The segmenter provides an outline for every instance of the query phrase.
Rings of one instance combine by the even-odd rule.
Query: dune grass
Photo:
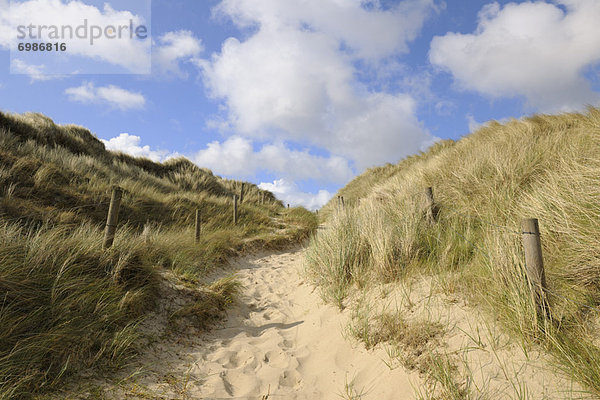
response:
[[[526,346],[540,346],[553,355],[557,366],[600,396],[600,356],[595,329],[600,313],[600,149],[600,109],[589,108],[587,112],[556,115],[537,115],[503,124],[492,122],[457,142],[447,141],[438,143],[425,153],[413,156],[397,164],[368,170],[339,192],[346,199],[346,209],[339,210],[334,200],[321,212],[330,228],[321,232],[312,239],[307,255],[307,272],[319,286],[323,297],[341,306],[349,294],[375,283],[399,281],[417,271],[438,276],[446,291],[460,294],[486,310]],[[539,314],[531,297],[526,277],[520,234],[520,222],[526,218],[539,218],[550,305],[552,312],[551,320]],[[425,190],[432,186],[439,211],[437,223],[428,222]]]
[[[233,300],[239,288],[234,280],[205,282],[206,273],[225,262],[227,258],[257,248],[277,248],[305,239],[318,224],[313,214],[303,209],[287,209],[271,194],[246,181],[237,226],[232,221],[232,196],[241,192],[241,182],[223,179],[183,158],[160,163],[107,151],[102,142],[84,128],[71,125],[59,126],[43,115],[30,113],[21,115],[0,113],[0,399],[28,398],[47,389],[59,386],[73,371],[100,366],[118,367],[135,352],[139,323],[156,302],[160,283],[170,271],[192,285],[202,285],[206,297],[182,312],[194,315],[203,328]],[[102,250],[102,240],[111,189],[116,184],[124,189],[115,244],[108,250]],[[200,244],[194,241],[195,210],[200,210],[202,223]]]

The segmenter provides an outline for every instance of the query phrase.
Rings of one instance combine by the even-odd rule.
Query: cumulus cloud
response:
[[[301,191],[298,186],[294,183],[285,179],[280,179],[270,183],[263,183],[259,184],[260,189],[271,191],[275,196],[286,204],[290,204],[292,206],[302,206],[310,210],[315,210],[320,208],[326,204],[333,196],[330,192],[321,189],[318,193],[314,194]]]
[[[204,49],[201,40],[195,37],[191,31],[180,30],[182,31],[168,32],[159,37],[153,53],[153,59],[155,70],[154,72],[179,77],[185,77],[186,75],[181,69],[180,62],[191,61],[199,56]]]
[[[65,93],[71,101],[82,103],[93,103],[109,105],[110,107],[117,108],[124,111],[134,109],[142,109],[145,105],[146,100],[142,94],[129,91],[113,85],[102,87],[96,87],[93,83],[89,82],[81,86],[66,89]]]
[[[74,29],[83,24],[86,19],[89,26],[96,25],[103,28],[113,25],[117,30],[121,26],[130,26],[131,21],[135,27],[149,23],[141,15],[136,15],[129,11],[117,11],[107,3],[101,9],[77,0],[68,2],[53,0],[28,0],[20,2],[12,2],[9,7],[7,0],[0,0],[0,47],[9,48],[17,39],[17,26],[70,26]],[[151,62],[150,40],[138,40],[129,36],[128,31],[122,31],[122,37],[113,39],[102,38],[97,40],[91,46],[89,31],[86,38],[68,37],[60,39],[67,44],[68,53],[60,54],[62,58],[73,55],[86,58],[88,60],[101,60],[112,65],[120,67],[129,72],[140,73],[149,73]],[[57,41],[50,37],[50,28],[41,32],[41,38],[52,43]],[[81,64],[73,60],[69,65],[73,64],[77,68]],[[33,33],[37,37],[39,33],[36,29]]]
[[[389,161],[395,161],[420,149],[431,137],[416,116],[416,102],[409,94],[372,90],[357,79],[357,61],[374,64],[386,58],[407,51],[407,44],[416,36],[426,17],[434,9],[433,0],[409,0],[387,9],[375,1],[361,1],[309,0],[298,4],[276,0],[263,0],[252,2],[237,0],[223,0],[217,9],[219,14],[229,17],[240,27],[253,27],[254,33],[244,40],[230,38],[224,42],[220,53],[212,55],[210,59],[196,61],[202,71],[205,85],[211,95],[225,103],[227,115],[220,125],[248,138],[289,141],[317,146],[351,161],[359,169]],[[360,36],[355,26],[361,26]]]
[[[178,154],[169,152],[165,150],[152,150],[149,145],[141,146],[141,137],[132,135],[126,133],[122,133],[117,137],[106,140],[102,140],[108,150],[122,152],[137,157],[145,157],[157,162],[161,162],[173,157],[177,157]]]
[[[216,141],[208,144],[207,148],[197,153],[192,159],[200,166],[209,168],[219,175],[238,176],[250,177],[261,171],[273,172],[292,180],[316,179],[323,182],[333,182],[341,184],[346,182],[354,176],[353,172],[348,163],[344,158],[337,156],[324,157],[313,155],[306,151],[291,150],[282,143],[264,145],[259,150],[255,152],[252,141],[235,135],[222,143]]]
[[[65,4],[65,2],[48,0],[28,0],[20,3],[14,2],[11,10],[8,0],[0,0],[0,48],[9,48],[16,38],[16,25],[69,25],[75,27],[88,20],[88,25],[97,25],[102,27],[128,25],[131,18],[135,26],[148,21],[127,11],[116,11],[106,4],[102,10],[75,0]],[[94,42],[94,46],[89,46],[89,39],[78,39],[66,40],[68,53],[93,59],[101,59],[115,65],[124,67],[130,72],[141,73],[150,73],[150,42],[131,40],[127,37],[123,40],[112,40],[100,39]],[[181,62],[190,62],[200,56],[204,48],[201,40],[195,37],[191,31],[181,30],[165,33],[157,38],[152,53],[152,67],[157,74],[179,77],[187,77],[181,68]]]
[[[344,45],[360,58],[377,58],[408,51],[408,43],[414,39],[419,32],[426,17],[436,7],[433,0],[405,0],[387,9],[383,8],[378,0],[351,0],[347,1],[329,0],[309,0],[301,2],[283,2],[279,0],[259,0],[251,2],[243,0],[223,0],[216,9],[217,13],[231,18],[238,26],[251,27],[259,24],[262,31],[279,31],[289,29],[306,32],[318,31]]]
[[[487,5],[480,11],[476,31],[469,34],[451,33],[436,37],[431,41],[430,62],[449,71],[461,89],[476,91],[493,98],[523,96],[530,107],[547,112],[578,109],[586,104],[597,104],[600,100],[599,94],[594,92],[584,74],[586,69],[600,62],[600,3],[596,0],[557,0],[555,5],[539,1],[535,2],[511,3],[501,7],[497,2]]]

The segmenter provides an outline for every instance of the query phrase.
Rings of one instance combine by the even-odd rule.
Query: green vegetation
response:
[[[205,274],[236,254],[258,248],[277,248],[306,238],[317,227],[313,214],[303,209],[286,210],[272,195],[249,183],[245,184],[244,202],[240,205],[238,225],[233,226],[231,200],[234,193],[239,194],[241,182],[222,179],[182,158],[160,163],[106,151],[102,142],[84,128],[70,125],[58,126],[41,114],[10,115],[0,114],[0,399],[23,398],[55,386],[73,371],[86,367],[119,366],[134,352],[139,322],[155,303],[161,281],[170,273],[193,286],[201,286],[205,296],[179,314],[196,316],[197,324],[203,327],[231,302],[240,286],[232,279],[206,283]],[[112,185],[124,188],[119,225],[113,248],[102,250],[103,232]],[[201,243],[194,243],[194,221],[196,208],[202,213]]]
[[[600,109],[590,108],[585,114],[540,115],[504,123],[491,122],[476,132],[456,142],[446,141],[438,143],[425,153],[413,156],[397,164],[368,170],[339,192],[345,198],[346,208],[338,211],[335,197],[323,210],[329,227],[313,238],[307,254],[307,272],[318,285],[324,298],[344,307],[349,295],[379,283],[399,282],[423,272],[437,278],[447,294],[459,295],[485,309],[526,346],[538,346],[553,355],[557,365],[596,395],[600,395],[600,350],[596,345],[598,338],[596,328],[600,312]],[[537,312],[526,279],[519,224],[526,218],[538,218],[540,223],[551,313],[551,318]],[[436,223],[432,224],[427,219],[426,187],[432,187],[439,212]]]

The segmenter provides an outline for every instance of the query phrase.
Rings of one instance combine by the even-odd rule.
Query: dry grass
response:
[[[370,286],[374,283],[401,280],[416,270],[444,277],[446,291],[460,294],[489,311],[505,328],[526,345],[543,347],[553,354],[558,364],[595,394],[600,396],[600,354],[594,343],[598,338],[592,328],[599,316],[600,295],[600,192],[600,109],[590,108],[586,114],[539,115],[502,124],[493,122],[457,142],[446,141],[433,146],[428,152],[414,156],[398,164],[368,170],[338,193],[346,197],[345,211],[336,210],[335,201],[328,204],[323,212],[331,228],[313,239],[307,257],[309,274],[320,287],[324,298],[343,306],[345,298],[358,288]],[[543,247],[553,320],[549,320],[538,314],[530,296],[524,270],[524,259],[518,232],[521,219],[538,217],[541,226]],[[427,219],[424,189],[432,186],[439,210],[438,222],[432,226]]]
[[[185,305],[170,315],[170,321],[173,328],[181,330],[190,326],[202,329],[206,329],[219,318],[229,305],[232,304],[237,297],[241,289],[241,285],[233,275],[214,282],[203,291],[196,294],[197,300],[190,304]]]
[[[260,247],[280,247],[305,238],[316,228],[316,220],[312,213],[302,209],[286,210],[273,195],[245,182],[244,202],[241,206],[238,226],[232,223],[231,198],[241,190],[241,182],[222,179],[182,158],[161,163],[106,151],[102,142],[86,129],[72,125],[58,126],[41,114],[12,115],[0,113],[0,294],[0,399],[25,398],[61,384],[72,371],[104,365],[115,367],[134,354],[139,322],[154,303],[162,270],[169,270],[192,285],[198,285],[204,276],[231,256]],[[207,285],[203,290],[204,296],[185,312],[203,327],[230,302],[238,287],[233,279]],[[102,234],[113,184],[124,188],[119,225],[114,245],[108,252],[102,249]],[[196,244],[192,233],[196,209],[201,210],[202,222],[201,242]],[[264,194],[268,204],[260,204]]]

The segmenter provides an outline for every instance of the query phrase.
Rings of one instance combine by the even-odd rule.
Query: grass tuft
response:
[[[507,331],[527,345],[545,347],[563,368],[596,395],[600,395],[600,354],[597,347],[597,333],[591,334],[600,314],[600,206],[600,109],[590,107],[586,113],[568,113],[557,115],[537,115],[501,124],[494,121],[458,141],[441,141],[427,151],[407,158],[399,163],[370,169],[355,179],[337,194],[345,197],[346,208],[340,211],[334,198],[320,214],[328,228],[312,239],[307,254],[307,273],[319,287],[324,298],[340,306],[351,293],[381,283],[398,281],[418,273],[440,276],[444,292],[465,296],[472,304],[478,304],[499,320]],[[541,226],[543,250],[552,316],[551,320],[538,313],[527,283],[519,228],[521,219],[538,218]],[[436,224],[428,222],[425,190],[432,186],[438,212]],[[393,326],[401,332],[403,326]]]
[[[58,125],[40,113],[8,114],[0,113],[0,399],[29,398],[41,392],[58,387],[74,372],[88,367],[119,366],[136,352],[139,324],[157,301],[161,280],[171,273],[199,289],[201,279],[230,257],[258,247],[277,248],[304,240],[316,227],[316,218],[306,210],[286,210],[273,195],[250,183],[244,183],[244,201],[240,206],[240,224],[233,225],[231,198],[240,192],[243,183],[221,178],[183,158],[160,163],[106,150],[103,143],[87,129],[72,125]],[[199,326],[207,327],[235,298],[239,285],[232,277],[201,288],[202,296],[188,309],[179,312],[194,318]],[[102,250],[103,231],[113,185],[124,188],[116,238],[112,248]],[[196,210],[200,210],[202,222],[200,243],[194,242],[194,223]]]

